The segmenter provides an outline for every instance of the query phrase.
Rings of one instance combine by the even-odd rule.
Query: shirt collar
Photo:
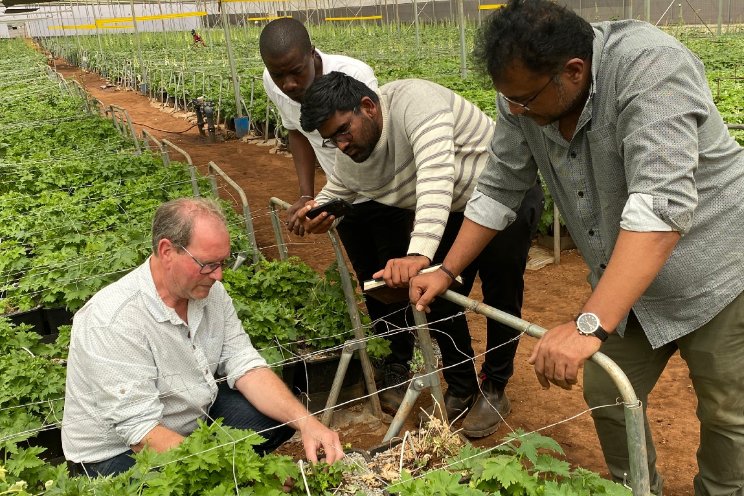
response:
[[[175,325],[186,325],[173,308],[167,306],[160,296],[155,285],[151,270],[150,264],[151,256],[137,269],[140,280],[140,286],[143,290],[145,306],[152,316],[154,320],[160,323],[168,321]],[[193,323],[200,321],[208,297],[200,300],[190,299],[188,303],[189,321]]]

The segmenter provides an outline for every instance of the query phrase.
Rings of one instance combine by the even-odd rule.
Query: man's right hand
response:
[[[304,236],[305,232],[302,219],[298,214],[302,208],[306,205],[307,202],[313,199],[306,196],[303,196],[287,209],[287,222],[286,224],[289,231],[300,236]]]
[[[318,205],[318,203],[311,199],[304,207],[297,211],[297,217],[301,220],[305,233],[318,234],[326,233],[331,228],[336,217],[326,212],[322,212],[316,217],[312,219],[306,217],[307,212]]]
[[[452,280],[443,270],[436,270],[435,271],[418,275],[411,279],[409,286],[409,296],[411,303],[415,305],[417,311],[421,311],[430,312],[429,304],[438,296],[443,293],[450,287]]]

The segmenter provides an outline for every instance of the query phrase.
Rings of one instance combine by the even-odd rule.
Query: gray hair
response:
[[[176,245],[187,246],[191,241],[193,227],[195,220],[201,217],[214,217],[226,225],[226,220],[223,210],[216,201],[208,198],[179,198],[162,204],[156,211],[152,225],[152,246],[153,252],[156,256],[160,240],[167,239]]]

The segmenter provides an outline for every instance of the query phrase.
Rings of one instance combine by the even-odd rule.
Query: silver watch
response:
[[[576,324],[578,332],[582,335],[596,337],[602,341],[606,341],[609,336],[606,330],[601,327],[600,321],[597,315],[593,313],[581,313],[576,319]]]

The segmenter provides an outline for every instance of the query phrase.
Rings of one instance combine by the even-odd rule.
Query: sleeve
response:
[[[511,114],[501,98],[496,97],[499,117],[496,123],[492,140],[489,147],[489,158],[466,208],[465,215],[471,221],[491,229],[504,230],[516,217],[516,213],[525,194],[537,182],[537,166],[519,123],[519,119]]]
[[[266,362],[252,344],[249,336],[245,331],[238,317],[232,300],[221,284],[215,284],[212,291],[216,289],[220,292],[219,296],[221,301],[224,318],[225,319],[223,345],[217,370],[218,374],[226,376],[229,388],[234,388],[235,381],[251,369],[268,366]]]
[[[337,198],[345,200],[353,204],[359,195],[355,192],[349,189],[338,179],[335,173],[332,175],[327,176],[327,181],[325,185],[316,196],[315,201],[320,205]],[[337,154],[342,152],[337,152]]]
[[[378,81],[371,67],[365,63],[357,60],[357,64],[349,69],[348,75],[362,82],[372,90],[376,92],[378,91]]]
[[[293,125],[288,118],[282,101],[287,98],[279,89],[270,76],[268,69],[264,68],[262,79],[263,81],[263,86],[268,98],[277,108],[281,118],[283,127],[288,130],[296,130],[296,126]]]
[[[699,154],[698,129],[710,115],[712,101],[701,63],[684,48],[663,46],[650,48],[626,56],[619,66],[625,68],[616,80],[618,100],[617,138],[624,155],[624,165],[629,197],[622,216],[621,225],[624,229],[634,231],[666,230],[662,224],[683,234],[689,230],[698,200],[695,178]]]
[[[139,443],[162,419],[163,406],[160,400],[157,386],[158,370],[153,357],[153,352],[145,335],[137,325],[121,320],[109,326],[90,327],[81,332],[81,337],[75,340],[75,350],[76,362],[87,370],[86,385],[87,391],[80,394],[91,394],[99,422],[111,426],[127,446]]]
[[[433,95],[427,99],[426,110],[422,112],[420,104],[420,95],[409,95],[409,103],[405,104],[399,115],[403,115],[405,130],[412,147],[415,169],[416,193],[416,212],[408,253],[419,253],[433,259],[444,232],[451,209],[454,189],[455,175],[454,126],[455,119],[450,106],[442,97]]]

